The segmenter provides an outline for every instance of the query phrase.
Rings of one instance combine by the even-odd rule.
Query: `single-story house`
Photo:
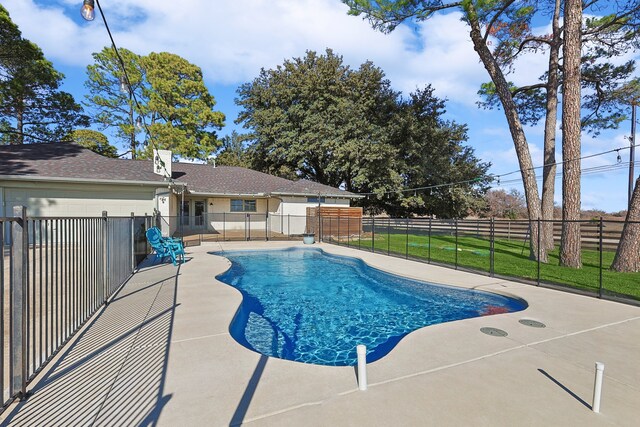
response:
[[[308,207],[327,206],[348,207],[351,200],[362,196],[336,188],[305,180],[292,181],[245,168],[176,162],[172,162],[171,152],[162,150],[155,153],[154,160],[135,160],[107,158],[75,144],[63,143],[0,146],[0,216],[11,216],[13,206],[27,206],[29,216],[96,217],[106,210],[109,216],[150,215],[158,212],[164,220],[163,232],[172,234],[178,228],[203,228],[215,232],[226,226],[227,230],[246,227],[248,221],[255,230],[269,226],[271,231],[298,234],[304,232],[304,218]]]

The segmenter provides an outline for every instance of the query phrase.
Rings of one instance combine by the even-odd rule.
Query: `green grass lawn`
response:
[[[490,272],[490,240],[469,236],[459,236],[456,250],[456,237],[448,235],[433,235],[402,234],[390,234],[382,233],[375,236],[375,252],[387,253],[422,260],[459,266],[484,272]],[[543,282],[571,287],[598,293],[600,270],[600,252],[595,250],[582,250],[583,268],[575,269],[559,266],[559,252],[557,248],[548,255],[548,263],[540,265],[540,280]],[[536,281],[538,276],[538,263],[529,259],[529,242],[513,240],[495,240],[494,271],[496,275],[520,278]],[[602,257],[603,293],[620,294],[640,300],[640,273],[619,273],[608,270],[616,253],[604,250]],[[370,251],[372,246],[372,240],[369,236],[340,241],[340,243]]]

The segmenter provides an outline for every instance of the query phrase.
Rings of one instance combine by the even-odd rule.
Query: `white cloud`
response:
[[[446,97],[451,100],[475,108],[475,103],[478,98],[476,93],[481,83],[489,80],[488,75],[479,61],[470,39],[468,26],[460,20],[461,14],[457,12],[444,15],[436,15],[429,20],[419,24],[419,44],[424,48],[417,53],[406,49],[404,53],[409,57],[404,65],[405,69],[395,71],[403,74],[398,80],[405,86],[400,88],[407,92],[427,82],[433,83],[439,97]]]
[[[427,22],[418,24],[415,32],[403,25],[386,35],[372,29],[367,21],[347,15],[347,7],[337,0],[303,0],[294,2],[283,0],[244,0],[212,3],[206,0],[184,0],[180,2],[153,0],[115,0],[102,6],[118,46],[143,54],[153,51],[168,51],[176,53],[201,67],[208,82],[218,84],[238,84],[256,77],[261,67],[272,68],[289,58],[303,56],[308,49],[320,51],[330,48],[343,56],[346,63],[355,67],[369,59],[385,71],[394,88],[406,93],[431,82],[440,96],[467,105],[473,105],[479,84],[488,78],[471,45],[468,28],[460,19],[459,12],[435,16]],[[110,42],[98,15],[93,23],[81,21],[79,17],[79,2],[65,0],[47,7],[36,6],[32,0],[6,0],[5,4],[24,35],[42,47],[47,57],[59,63],[72,66],[85,66],[91,63],[91,52],[99,51]]]
[[[307,49],[319,51],[329,48],[343,55],[346,63],[356,66],[369,59],[385,71],[392,82],[393,87],[407,93],[432,82],[438,95],[461,105],[475,108],[478,87],[489,78],[473,49],[467,25],[460,20],[460,11],[437,15],[410,28],[403,25],[386,35],[372,29],[369,23],[361,18],[347,15],[347,7],[338,0],[240,0],[224,2],[212,2],[208,0],[113,0],[104,3],[103,8],[118,45],[143,54],[153,51],[170,51],[182,56],[201,67],[208,82],[212,84],[238,84],[256,77],[261,67],[272,68],[289,58],[303,56]],[[87,66],[91,61],[91,53],[111,44],[99,16],[89,24],[79,18],[80,0],[53,0],[46,6],[36,5],[33,0],[4,0],[4,4],[27,37],[40,45],[51,60],[71,66]],[[529,53],[518,59],[515,73],[508,77],[517,84],[532,84],[546,69],[546,55]],[[535,35],[550,32],[549,25],[533,28]]]
[[[67,63],[73,65],[87,65],[91,55],[87,55],[87,45],[91,39],[89,33],[85,29],[80,27],[71,19],[63,14],[59,7],[37,5],[31,0],[6,0],[2,2],[8,11],[14,23],[18,25],[24,37],[38,44],[43,50],[47,58],[54,61],[64,58]],[[79,15],[79,6],[77,10]]]

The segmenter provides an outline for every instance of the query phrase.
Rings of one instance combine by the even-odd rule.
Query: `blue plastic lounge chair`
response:
[[[156,260],[160,259],[162,261],[167,257],[171,258],[173,265],[177,265],[180,262],[184,262],[184,248],[182,244],[179,240],[168,238],[163,238],[159,229],[153,226],[146,231],[146,236],[149,243],[155,252]]]
[[[181,240],[170,237],[163,237],[161,232],[159,228],[154,226],[154,227],[149,228],[147,231],[147,237],[149,237],[149,233],[151,233],[151,237],[155,240],[159,239],[165,242],[179,243],[182,244]]]

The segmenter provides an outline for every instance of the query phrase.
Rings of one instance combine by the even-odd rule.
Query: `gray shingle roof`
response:
[[[258,194],[263,193],[267,194],[279,188],[291,183],[291,181],[260,172],[240,167],[222,166],[214,167],[210,165],[183,163],[172,163],[172,179],[182,182],[186,182],[190,192],[213,194]]]
[[[172,163],[172,179],[182,182],[186,182],[190,192],[209,194],[226,194],[230,195],[263,194],[316,196],[320,193],[325,196],[338,197],[353,197],[357,195],[333,187],[306,180],[293,181],[246,168],[226,166],[215,167],[208,165],[185,163]]]
[[[319,196],[317,195],[336,197],[343,197],[347,196],[352,197],[356,196],[355,194],[326,185],[304,179],[296,181],[291,181],[285,186],[284,186],[272,192],[275,194],[281,194],[313,196]]]
[[[165,181],[163,177],[154,173],[152,160],[136,160],[107,158],[75,144],[65,143],[50,143],[48,144],[13,145],[0,145],[0,178],[11,176],[28,179],[98,180],[102,181],[148,183],[161,185]],[[186,163],[172,163],[172,177],[176,182],[186,183],[189,192],[213,195],[270,195],[297,195],[316,196],[320,194],[333,197],[355,197],[352,193],[306,180],[292,181],[249,169],[238,167],[222,166],[214,167],[210,165]]]
[[[0,178],[7,175],[20,176],[26,178],[56,178],[86,180],[100,180],[126,182],[134,181],[139,182],[160,183],[164,181],[163,177],[153,173],[152,161],[146,160],[132,160],[107,158],[75,144],[65,143],[50,143],[48,144],[11,145],[0,145]]]

